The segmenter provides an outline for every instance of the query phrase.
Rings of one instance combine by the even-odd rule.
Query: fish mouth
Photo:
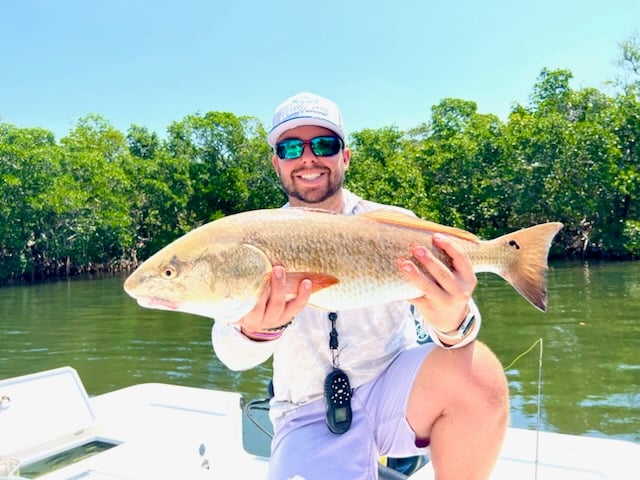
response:
[[[139,305],[146,308],[161,309],[174,311],[178,310],[179,306],[177,302],[172,301],[156,297],[140,297],[136,299]]]

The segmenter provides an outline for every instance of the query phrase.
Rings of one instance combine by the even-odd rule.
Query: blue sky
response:
[[[275,105],[298,91],[310,91],[330,97],[341,105],[346,126],[349,131],[393,125],[405,130],[429,119],[431,107],[445,97],[475,100],[481,113],[494,113],[505,120],[514,102],[526,104],[541,68],[565,68],[573,71],[573,88],[595,87],[609,93],[604,83],[623,72],[614,64],[620,53],[619,43],[640,30],[640,2],[636,0],[542,0],[522,2],[511,0],[462,1],[396,0],[389,1],[331,0],[315,2],[280,0],[267,1],[217,0],[147,1],[125,0],[0,0],[0,120],[20,127],[44,127],[59,138],[66,135],[79,118],[92,112],[102,115],[124,133],[131,124],[143,125],[163,136],[169,124],[195,112],[222,111],[255,116],[268,126]]]

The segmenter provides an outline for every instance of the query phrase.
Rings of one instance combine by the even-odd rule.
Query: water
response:
[[[481,337],[496,353],[506,367],[539,339],[543,340],[540,426],[543,430],[617,438],[640,442],[640,301],[640,262],[594,264],[572,263],[554,264],[549,274],[549,310],[545,315],[533,308],[499,278],[486,274],[481,275],[475,297],[483,314]],[[240,392],[248,399],[264,397],[271,372],[269,363],[247,372],[230,372],[213,355],[210,339],[211,321],[202,317],[142,309],[122,291],[123,276],[67,280],[27,286],[0,288],[0,379],[68,365],[77,370],[90,396],[137,383],[161,382]],[[518,427],[537,428],[539,344],[507,370],[511,396],[511,424]]]

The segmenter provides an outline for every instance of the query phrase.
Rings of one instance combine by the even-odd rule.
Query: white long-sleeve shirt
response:
[[[273,373],[274,397],[271,402],[271,418],[275,419],[289,411],[323,396],[324,379],[333,367],[333,355],[329,345],[329,335],[331,328],[328,312],[311,307],[307,307],[299,313],[279,338],[271,341],[256,342],[243,335],[237,325],[215,321],[212,331],[212,343],[217,356],[231,370],[245,370],[255,367],[273,356]],[[385,370],[400,352],[417,344],[413,316],[409,302],[394,302],[379,306],[338,311],[336,325],[339,340],[338,357],[338,366],[348,374],[351,385],[354,389],[374,379]],[[382,208],[391,207],[365,200],[344,189],[344,215],[353,215]],[[462,342],[450,348],[458,348],[476,339],[481,319],[474,302],[469,303],[476,316],[472,331]],[[431,326],[426,323],[425,328],[435,343],[444,348]]]

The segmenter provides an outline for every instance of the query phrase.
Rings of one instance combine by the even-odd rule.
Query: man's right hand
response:
[[[250,332],[264,333],[271,329],[279,327],[288,323],[306,306],[312,291],[312,281],[305,278],[296,285],[287,285],[286,271],[280,266],[273,266],[270,282],[265,287],[254,308],[245,316],[237,322],[241,328],[241,332],[246,336],[253,339],[259,339],[259,337],[253,337]],[[287,299],[291,294],[296,295],[292,298]]]

